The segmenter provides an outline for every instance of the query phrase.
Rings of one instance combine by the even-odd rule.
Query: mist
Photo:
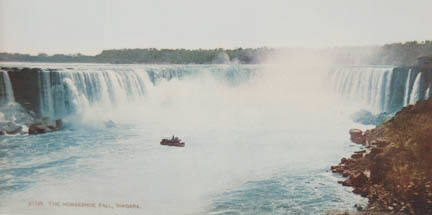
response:
[[[79,140],[79,146],[48,153],[44,159],[36,157],[28,162],[32,166],[53,158],[64,157],[66,167],[70,161],[74,163],[70,170],[61,174],[65,179],[58,183],[58,176],[42,173],[38,174],[43,180],[38,185],[10,197],[6,203],[10,211],[26,211],[20,203],[36,198],[43,201],[124,202],[137,203],[150,214],[197,214],[214,210],[216,202],[223,201],[223,192],[231,193],[250,182],[282,177],[281,169],[288,169],[299,174],[307,174],[310,169],[326,168],[334,159],[331,155],[343,153],[344,148],[339,146],[347,136],[340,132],[353,124],[348,117],[352,112],[350,106],[328,91],[325,81],[332,64],[330,60],[323,58],[317,53],[293,56],[280,54],[263,64],[246,66],[237,64],[204,66],[167,66],[173,68],[199,69],[199,74],[168,80],[163,79],[154,85],[148,80],[143,79],[145,95],[136,100],[120,99],[128,97],[120,88],[116,88],[119,97],[100,96],[100,102],[90,103],[75,93],[69,93],[77,111],[65,119],[66,131],[53,136],[54,140],[60,138],[64,144],[73,146]],[[251,77],[233,85],[225,76],[215,75],[226,70],[241,72],[246,68],[254,70]],[[60,207],[52,209],[42,208],[31,208],[33,214],[44,214],[58,210],[63,214],[93,214],[93,209],[76,209]],[[188,145],[180,149],[159,147],[159,139],[178,134]],[[64,84],[72,91],[78,90],[75,79],[65,79]],[[147,68],[140,65],[129,65],[126,70],[138,72]],[[122,213],[121,209],[99,209],[106,214]],[[107,128],[104,123],[110,120],[116,123],[114,128]],[[300,203],[294,198],[284,200],[289,205]],[[142,210],[130,210],[130,214],[142,214]],[[331,188],[331,175],[324,175]],[[116,66],[105,66],[105,70],[116,70]],[[342,192],[333,198],[347,194]],[[356,197],[349,201],[360,201]]]

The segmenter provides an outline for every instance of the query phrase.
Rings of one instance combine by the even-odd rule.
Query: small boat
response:
[[[185,145],[185,143],[180,141],[182,140],[177,137],[174,136],[170,139],[162,139],[160,143],[162,145],[173,146],[180,147],[184,147]]]

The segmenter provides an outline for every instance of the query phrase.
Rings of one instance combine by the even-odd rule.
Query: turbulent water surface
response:
[[[124,65],[31,65],[46,68],[57,68],[56,72],[44,71],[40,80],[43,86],[41,107],[45,116],[64,117],[66,128],[62,131],[34,136],[22,135],[0,137],[0,214],[325,214],[325,210],[353,210],[354,204],[365,204],[366,200],[351,193],[351,189],[336,183],[340,178],[329,171],[329,166],[359,147],[349,144],[347,132],[353,125],[348,116],[354,110],[327,91],[321,80],[328,80],[326,71],[311,71],[307,68],[285,69],[270,65],[252,66],[228,65],[177,66],[161,65],[146,66]],[[176,134],[186,142],[186,148],[159,146],[160,139]],[[62,203],[95,203],[98,208],[69,206]],[[139,209],[118,208],[116,204],[139,204]],[[44,202],[38,206],[34,201]],[[107,125],[109,120],[116,123]]]

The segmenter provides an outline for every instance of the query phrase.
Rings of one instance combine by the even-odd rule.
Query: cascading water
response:
[[[430,91],[432,86],[429,86],[426,91],[424,98],[426,100],[430,98],[431,94],[431,92]]]
[[[391,83],[392,68],[379,68],[357,67],[350,68],[342,68],[333,73],[332,83],[337,93],[352,101],[358,101],[366,103],[374,112],[379,112],[388,108],[388,104],[391,91],[389,87]]]
[[[351,101],[357,102],[363,105],[367,109],[375,113],[387,112],[392,113],[398,111],[404,106],[416,103],[418,100],[427,98],[429,94],[427,86],[431,84],[431,75],[427,72],[422,72],[417,68],[404,68],[382,67],[344,67],[332,72],[330,82],[334,87],[337,94],[341,95]]]
[[[40,81],[39,85],[40,87],[40,110],[42,115],[45,116],[54,116],[53,95],[51,84],[51,80],[50,75],[51,77],[51,72],[40,71],[39,73]]]
[[[0,212],[6,214],[130,214],[321,214],[326,210],[338,209],[351,210],[353,205],[366,203],[365,199],[351,193],[351,188],[342,187],[336,182],[340,179],[327,170],[342,157],[358,149],[349,144],[345,131],[353,125],[344,112],[351,111],[321,88],[322,69],[297,67],[289,72],[286,66],[276,67],[232,65],[167,66],[119,65],[66,65],[61,68],[32,72],[42,89],[34,94],[53,97],[36,102],[46,114],[56,116],[71,114],[65,121],[65,130],[39,135],[24,135],[0,138],[1,165],[0,171]],[[186,148],[163,147],[159,143],[161,138],[176,134],[186,142]],[[113,208],[86,208],[65,206],[66,202],[103,203]],[[139,210],[116,207],[117,203],[132,203],[140,205]],[[107,114],[114,124],[108,127],[103,123],[90,123],[104,121],[103,114]],[[35,200],[44,202],[44,206],[30,207],[27,203]],[[76,118],[83,113],[83,123],[75,123],[69,118]],[[60,206],[51,207],[48,202],[58,202]],[[14,74],[15,81],[20,81],[18,74]]]
[[[4,125],[8,123],[21,124],[27,124],[33,120],[32,116],[20,105],[16,103],[12,86],[8,73],[0,70],[0,124]]]
[[[404,101],[403,105],[405,106],[409,104],[410,86],[409,88],[411,77],[412,69],[409,69],[408,74],[408,78],[406,79],[405,88]]]
[[[421,73],[416,76],[415,81],[412,88],[411,94],[409,100],[409,104],[414,104],[422,97],[420,96],[421,90],[421,85],[422,75]]]
[[[189,66],[169,66],[159,67],[149,66],[141,68],[118,68],[112,67],[91,69],[85,68],[46,70],[40,71],[40,111],[42,116],[47,116],[55,118],[62,118],[72,113],[76,113],[92,106],[111,108],[133,102],[142,101],[145,97],[147,88],[159,83],[173,79],[184,79],[189,77],[209,74],[219,80],[235,86],[251,78],[254,74],[253,69],[246,69],[235,66],[221,66],[217,67],[203,66],[205,67]]]
[[[146,87],[150,82],[146,73],[133,71],[113,71],[101,70],[97,71],[81,70],[73,70],[41,71],[41,109],[42,115],[58,118],[67,116],[69,114],[88,107],[92,105],[102,106],[108,108],[123,104],[140,99],[145,95]]]
[[[13,103],[14,101],[14,96],[10,80],[7,72],[5,71],[1,71],[0,69],[0,106],[10,103]]]

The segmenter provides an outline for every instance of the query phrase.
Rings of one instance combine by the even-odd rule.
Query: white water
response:
[[[410,96],[409,92],[410,88],[411,75],[412,69],[409,69],[408,73],[408,77],[406,82],[405,85],[404,103],[404,107],[405,106],[409,104],[409,94]]]
[[[46,99],[42,104],[43,115],[54,117],[63,117],[75,112],[85,112],[86,109],[92,106],[109,109],[118,106],[125,105],[130,102],[136,102],[137,100],[144,99],[146,87],[151,85],[148,76],[145,72],[138,72],[133,70],[125,72],[119,72],[107,70],[99,70],[77,69],[72,71],[64,70],[60,70],[56,74],[58,79],[58,83],[52,87],[42,87],[43,91],[47,91],[47,93],[42,93],[42,97]],[[50,72],[42,72],[44,86],[52,82],[49,76]]]
[[[11,83],[7,72],[3,71],[0,71],[0,76],[1,74],[0,81],[3,83],[0,83],[1,90],[0,99],[0,122],[10,121],[14,121],[18,123],[23,123],[26,121],[30,120],[31,117],[28,116],[19,104],[15,103],[15,100],[13,91]]]
[[[430,98],[431,94],[431,92],[430,91],[432,86],[430,84],[425,93],[424,99],[426,100]]]
[[[337,93],[352,102],[357,102],[360,107],[366,108],[376,113],[384,111],[387,109],[388,101],[390,93],[390,78],[393,72],[391,67],[352,67],[350,68],[341,68],[334,72],[331,81]]]
[[[413,86],[413,89],[410,96],[410,100],[409,104],[415,104],[420,98],[420,85],[421,81],[422,73],[421,73],[417,75]]]
[[[4,87],[4,96],[0,96],[0,105],[4,104],[13,103],[14,101],[14,96],[10,80],[8,75],[6,71],[2,71],[0,70],[1,79],[3,82],[0,86],[3,87]]]
[[[418,101],[429,97],[429,92],[425,92],[429,89],[421,85],[430,85],[428,78],[423,78],[423,74],[420,70],[413,68],[397,68],[381,66],[363,66],[361,67],[350,67],[340,68],[333,72],[329,81],[334,87],[335,92],[351,102],[356,102],[358,106],[375,113],[387,112],[392,113],[399,111],[403,107],[410,104],[414,104]]]
[[[341,186],[335,182],[340,179],[328,171],[330,166],[359,147],[349,144],[347,130],[355,125],[347,118],[356,108],[335,98],[322,87],[321,79],[325,73],[315,69],[296,67],[292,70],[271,66],[257,66],[260,75],[232,87],[224,77],[208,71],[231,71],[232,67],[216,66],[193,66],[199,73],[187,78],[166,81],[162,80],[155,86],[146,78],[146,67],[138,66],[91,66],[83,65],[69,71],[62,69],[59,75],[61,81],[50,79],[54,85],[45,92],[55,98],[43,104],[49,114],[57,114],[73,106],[73,114],[66,119],[66,130],[38,136],[19,136],[0,139],[1,167],[0,171],[1,191],[0,214],[221,214],[323,214],[326,209],[353,209],[354,203],[365,203],[364,199],[351,193],[349,188]],[[142,209],[51,207],[47,205],[48,201],[70,202],[135,203],[140,205]],[[160,139],[175,134],[186,141],[186,148],[174,148],[159,146]],[[45,202],[45,206],[29,207],[27,202],[36,200]],[[113,120],[118,125],[114,128],[104,128],[105,120]],[[124,88],[137,83],[145,85],[137,89]],[[183,70],[182,66],[171,66],[172,69]],[[239,66],[240,72],[249,68]]]
[[[391,85],[392,77],[393,69],[386,74],[387,75],[386,77],[387,79],[385,85],[381,86],[386,89],[385,91],[383,109],[381,110],[388,110],[390,109],[389,104],[390,106],[390,98],[393,88],[392,90]]]

